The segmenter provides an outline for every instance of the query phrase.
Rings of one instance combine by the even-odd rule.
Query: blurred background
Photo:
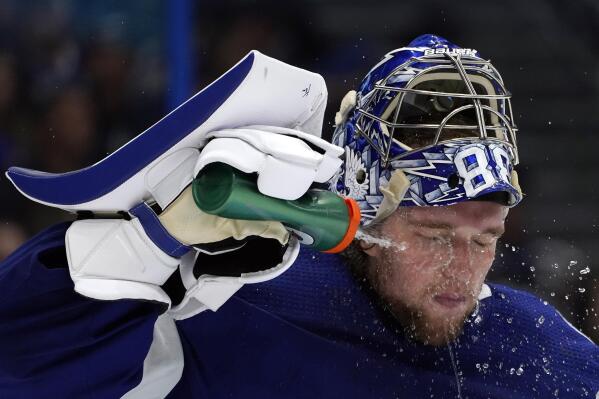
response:
[[[293,1],[231,1],[150,0],[127,2],[113,0],[63,1],[3,0],[0,4],[0,169],[15,165],[51,172],[69,171],[93,164],[139,133],[225,71],[251,49],[324,75],[329,89],[329,102],[323,136],[331,137],[333,116],[343,95],[358,84],[364,74],[389,50],[403,46],[422,33],[437,33],[462,46],[477,49],[499,69],[512,93],[522,161],[519,171],[526,198],[510,215],[507,230],[489,280],[509,284],[535,293],[559,309],[569,321],[599,343],[599,194],[598,190],[599,156],[599,33],[599,4],[594,0],[568,2],[549,0],[459,1]],[[18,194],[3,175],[0,180],[0,261],[40,229],[71,216],[31,202]]]

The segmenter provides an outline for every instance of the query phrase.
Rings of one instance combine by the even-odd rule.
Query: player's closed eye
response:
[[[438,244],[448,244],[450,240],[449,239],[449,238],[443,235],[433,233],[425,232],[419,232],[421,233],[416,233],[417,236],[424,240],[432,242]]]
[[[499,237],[497,236],[480,236],[480,237],[473,239],[472,242],[476,245],[482,248],[487,248],[494,247],[496,244]]]

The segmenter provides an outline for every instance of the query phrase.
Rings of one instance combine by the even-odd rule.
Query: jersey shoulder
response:
[[[58,224],[47,228],[30,239],[0,263],[0,299],[7,301],[17,300],[18,298],[27,296],[27,285],[33,285],[38,289],[45,286],[49,290],[73,285],[68,273],[64,235],[70,224],[70,222]]]
[[[504,320],[506,325],[517,325],[523,332],[527,331],[534,332],[549,340],[562,340],[566,337],[578,341],[587,342],[594,345],[590,339],[583,334],[561,315],[559,311],[546,300],[531,293],[499,284],[489,284],[491,291],[491,296],[483,300],[481,304],[485,307],[489,318],[501,324]]]
[[[71,223],[69,222],[63,222],[49,227],[38,233],[23,244],[0,263],[2,266],[1,270],[3,270],[10,265],[17,263],[23,263],[24,259],[29,258],[31,254],[34,254],[52,247],[64,247],[64,237],[67,230]]]
[[[312,324],[344,326],[354,323],[358,313],[366,319],[376,317],[374,309],[370,299],[364,292],[364,287],[357,284],[346,263],[339,255],[320,253],[303,247],[298,258],[289,270],[275,279],[259,284],[246,285],[237,293],[236,297],[275,315],[304,324]]]
[[[529,363],[535,363],[537,367],[545,372],[558,372],[571,378],[596,384],[595,389],[599,389],[599,347],[569,322],[547,301],[530,293],[501,285],[490,284],[492,295],[481,302],[481,313],[486,318],[483,328],[495,346],[511,351],[510,356],[525,359]]]

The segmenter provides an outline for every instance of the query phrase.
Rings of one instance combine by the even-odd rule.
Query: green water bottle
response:
[[[340,252],[350,244],[358,230],[360,219],[360,210],[355,200],[341,197],[331,192],[324,190],[311,189],[299,199],[293,201],[279,199],[267,196],[257,190],[256,175],[246,174],[226,164],[214,163],[204,167],[193,182],[193,197],[197,206],[206,213],[234,219],[279,221],[296,234],[301,243],[323,252],[334,253]]]

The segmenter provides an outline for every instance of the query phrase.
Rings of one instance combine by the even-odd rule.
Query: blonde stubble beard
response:
[[[394,264],[383,255],[382,264],[378,264],[374,259],[369,259],[373,263],[368,269],[367,277],[372,287],[375,291],[383,306],[400,325],[408,338],[432,346],[440,346],[445,345],[453,341],[461,335],[466,321],[476,308],[478,293],[481,287],[464,290],[467,296],[468,306],[460,316],[451,318],[436,317],[432,316],[427,312],[426,307],[434,305],[426,303],[437,293],[447,286],[455,287],[458,283],[445,282],[441,284],[434,284],[426,288],[423,295],[419,297],[416,304],[409,304],[387,292],[388,285],[383,280],[390,277],[390,268]]]

